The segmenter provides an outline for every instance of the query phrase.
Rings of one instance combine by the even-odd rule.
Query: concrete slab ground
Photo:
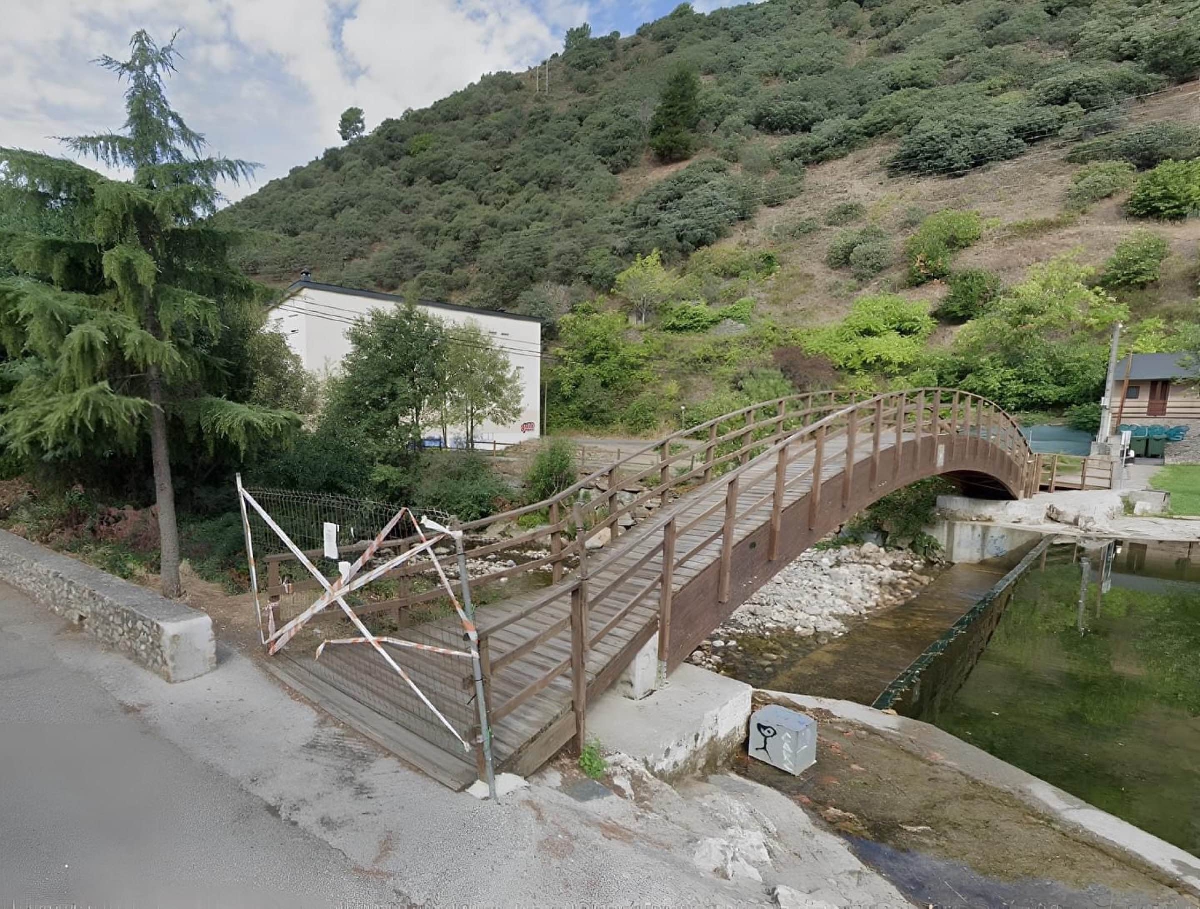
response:
[[[676,779],[718,766],[743,745],[746,738],[752,691],[751,685],[687,664],[682,664],[670,675],[667,685],[638,700],[627,698],[618,690],[611,690],[597,700],[587,713],[588,736],[599,740],[604,750],[622,753],[640,761],[654,774],[665,779]]]
[[[807,710],[851,721],[858,727],[878,732],[906,751],[918,755],[927,767],[951,768],[984,786],[1012,794],[1050,820],[1080,832],[1088,840],[1115,848],[1130,858],[1131,878],[1137,878],[1136,864],[1160,871],[1164,881],[1193,896],[1200,896],[1200,859],[1033,776],[927,723],[882,712],[853,702],[779,692],[761,692],[775,702],[794,704]],[[1087,860],[1086,854],[1074,859],[1064,851],[1069,844],[1064,838],[1062,854],[1047,856],[1044,862],[1047,877],[1053,880],[1056,874],[1068,876],[1079,870],[1071,866]],[[1030,851],[1044,824],[1034,820],[1026,825],[1026,833],[1017,837],[1018,849]],[[1008,824],[997,808],[989,809],[988,826],[998,837]],[[916,830],[928,821],[912,817],[909,830]],[[887,780],[885,788],[904,788],[903,781]],[[845,751],[850,745],[843,733],[839,738]],[[942,791],[948,796],[952,789],[941,780]],[[986,801],[989,797],[983,789],[976,796]],[[931,770],[923,775],[938,784]],[[1185,900],[1183,904],[1195,906],[1195,900]]]
[[[448,791],[287,693],[247,657],[219,645],[216,671],[172,685],[89,638],[8,587],[0,590],[0,905],[153,905],[166,907],[564,905],[771,906],[773,887],[781,884],[838,905],[906,906],[898,891],[863,865],[835,835],[818,830],[797,805],[768,788],[732,778],[674,789],[634,764],[599,783],[579,799],[543,778],[495,803]],[[721,876],[728,864],[753,867],[757,876]],[[720,860],[707,868],[695,862],[699,846],[715,839],[704,853]]]

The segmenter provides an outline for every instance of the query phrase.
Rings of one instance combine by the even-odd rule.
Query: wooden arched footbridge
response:
[[[540,515],[545,522],[505,540],[484,540],[466,553],[475,563],[492,558],[494,569],[470,582],[477,603],[503,591],[510,594],[477,609],[480,654],[496,769],[530,773],[571,740],[585,741],[587,705],[612,684],[656,633],[660,666],[670,672],[725,618],[794,557],[880,497],[923,478],[941,474],[973,496],[1021,498],[1039,489],[1041,468],[1013,418],[987,400],[960,391],[932,388],[865,397],[826,392],[789,397],[748,407],[659,440],[584,479],[551,499],[463,526],[469,536],[501,522],[511,527]],[[272,659],[285,679],[338,715],[441,780],[459,787],[477,778],[478,764],[381,660],[367,648],[327,648],[319,660],[295,642]],[[469,665],[419,651],[396,649],[396,656],[452,724],[477,737],[479,720]],[[356,606],[359,615],[414,617],[398,634],[410,641],[444,647],[462,634],[455,618],[418,617],[445,593],[437,589]],[[268,592],[279,593],[279,556],[271,556]],[[498,559],[517,548],[531,554],[521,565]],[[394,578],[414,575],[422,566],[406,566]]]

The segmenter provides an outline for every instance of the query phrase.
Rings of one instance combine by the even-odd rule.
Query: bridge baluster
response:
[[[812,471],[812,484],[809,496],[809,530],[815,529],[817,525],[821,494],[821,477],[825,432],[825,424],[823,424],[818,426],[814,432],[814,456]]]
[[[773,561],[777,558],[781,527],[781,523],[788,459],[789,443],[784,442],[778,452],[775,476],[775,484],[773,492],[768,551],[768,560]]]
[[[722,545],[719,569],[719,602],[726,603],[729,599],[732,552],[736,522],[736,512],[738,500],[740,477],[736,476],[727,485],[724,520],[722,534]]]
[[[881,450],[881,444],[883,413],[883,397],[877,397],[874,410],[873,421],[872,455],[869,481],[872,490],[878,485]]]
[[[902,392],[899,396],[897,402],[894,454],[894,462],[893,477],[898,476],[900,471],[903,442],[904,427],[906,416],[906,393]]]
[[[857,438],[858,409],[856,405],[849,413],[847,417],[846,444],[846,457],[843,475],[842,504],[844,508],[849,506],[851,495]]]
[[[579,563],[578,573],[579,585],[573,593],[573,604],[576,592],[578,595],[582,616],[583,646],[585,653],[588,648],[589,625],[588,616],[588,579],[589,575],[588,554],[586,547],[587,534],[584,529],[582,510],[577,502],[573,507],[573,515],[577,530],[577,556]]]
[[[675,518],[671,517],[664,527],[660,600],[658,655],[659,669],[659,684],[664,683],[666,675],[666,667],[669,655],[671,622],[671,613],[673,597],[673,582],[676,536],[677,531]]]

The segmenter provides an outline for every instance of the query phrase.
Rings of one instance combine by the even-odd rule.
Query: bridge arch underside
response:
[[[895,446],[888,446],[879,459],[859,458],[851,471],[840,470],[822,481],[814,507],[812,491],[782,510],[776,558],[769,558],[770,525],[768,521],[734,544],[731,562],[728,600],[720,602],[720,564],[714,561],[674,594],[669,632],[668,668],[673,670],[739,606],[797,556],[881,497],[927,477],[944,476],[968,496],[998,499],[1020,499],[1026,465],[985,438],[940,436],[902,442],[898,458]]]

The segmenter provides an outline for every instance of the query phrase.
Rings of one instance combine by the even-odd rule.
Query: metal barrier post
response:
[[[491,739],[477,631],[473,628],[466,636],[471,649],[475,690],[480,724],[480,735],[490,799],[496,803],[497,797]],[[463,607],[468,619],[474,624],[474,610],[470,594],[469,575],[463,540],[462,531],[454,533]]]

